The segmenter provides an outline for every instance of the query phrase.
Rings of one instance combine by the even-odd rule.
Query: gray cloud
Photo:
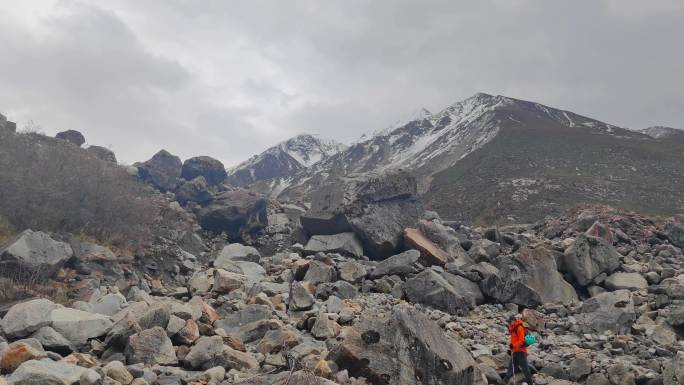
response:
[[[684,6],[680,0],[581,0],[570,2],[550,2],[541,0],[435,1],[400,0],[384,1],[219,1],[117,0],[107,1],[43,0],[20,6],[8,1],[0,18],[0,42],[5,52],[0,58],[0,111],[21,122],[32,118],[50,133],[67,128],[82,129],[90,143],[111,145],[120,157],[129,162],[146,159],[162,146],[184,158],[200,154],[215,156],[230,166],[296,133],[311,132],[347,141],[387,125],[421,106],[433,111],[480,91],[538,101],[623,126],[638,128],[658,124],[684,127],[684,76],[684,54],[678,48],[683,31]]]

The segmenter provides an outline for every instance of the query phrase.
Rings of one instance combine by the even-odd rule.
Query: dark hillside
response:
[[[538,220],[549,214],[558,214],[580,202],[604,203],[653,214],[670,214],[684,211],[684,143],[675,141],[658,141],[617,128],[610,132],[583,127],[568,127],[519,111],[514,111],[515,121],[503,117],[502,129],[497,137],[450,168],[435,175],[425,200],[445,218],[478,223],[527,222]]]
[[[139,182],[122,167],[99,159],[89,152],[65,141],[34,134],[18,134],[10,132],[0,132],[0,214],[17,232],[27,228],[55,232],[78,233],[95,238],[103,242],[125,245],[137,244],[148,238],[151,225],[159,213],[160,206],[150,188]]]

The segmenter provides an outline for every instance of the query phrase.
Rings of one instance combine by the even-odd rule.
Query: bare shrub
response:
[[[21,134],[1,133],[0,139],[0,213],[18,230],[29,228],[58,232],[82,233],[102,241],[123,247],[131,247],[142,244],[151,238],[151,228],[161,205],[150,188],[140,183],[121,167],[98,159],[88,152],[68,143],[34,133]]]
[[[34,298],[39,297],[44,298],[48,298],[60,303],[66,302],[66,296],[64,292],[57,287],[46,284],[40,273],[40,269],[28,270],[12,269],[3,272],[3,276],[0,276],[0,303],[9,303],[29,298]]]

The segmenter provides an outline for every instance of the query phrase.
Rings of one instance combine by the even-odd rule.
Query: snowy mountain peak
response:
[[[288,154],[298,161],[302,166],[309,167],[324,158],[326,158],[346,149],[346,145],[331,139],[324,139],[317,135],[305,134],[301,134],[282,142],[275,147],[266,151],[278,149]]]
[[[680,138],[684,138],[684,130],[676,128],[664,126],[652,126],[638,131],[642,133],[657,139]]]
[[[228,180],[235,185],[248,185],[256,182],[269,180],[277,178],[287,178],[307,168],[324,159],[345,150],[347,146],[333,140],[323,139],[316,135],[301,134],[282,142],[272,147],[229,170]]]

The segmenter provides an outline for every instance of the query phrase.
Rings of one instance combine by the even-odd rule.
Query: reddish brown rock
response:
[[[442,249],[423,234],[420,230],[412,228],[407,228],[405,231],[404,238],[407,246],[415,249],[421,252],[422,261],[428,266],[436,265],[443,266],[448,262],[450,257],[447,252]]]
[[[18,341],[9,345],[0,358],[0,372],[5,373],[11,373],[19,367],[23,363],[30,360],[45,358],[47,357],[46,353],[41,349],[40,350],[24,342]]]
[[[190,345],[199,338],[200,334],[199,328],[197,323],[191,319],[187,319],[185,325],[178,333],[177,333],[175,337],[177,341],[181,344]]]
[[[615,239],[614,234],[612,230],[609,225],[603,224],[597,221],[585,232],[586,235],[604,239],[610,244],[615,244]]]

